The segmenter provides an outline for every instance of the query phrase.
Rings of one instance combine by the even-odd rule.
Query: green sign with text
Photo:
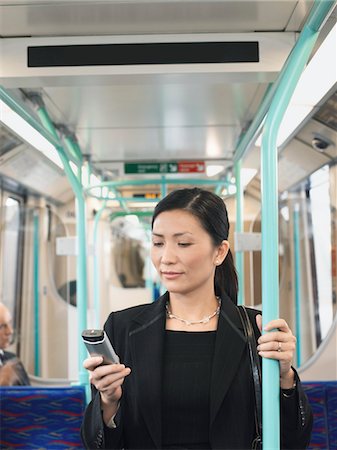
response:
[[[205,173],[205,161],[182,161],[176,162],[146,163],[124,163],[124,170],[125,174],[163,174],[186,173]]]
[[[178,164],[174,162],[162,162],[160,163],[125,163],[124,168],[125,174],[150,174],[171,173],[178,173]]]

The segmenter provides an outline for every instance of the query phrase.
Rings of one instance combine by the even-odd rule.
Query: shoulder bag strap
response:
[[[261,442],[262,436],[262,408],[261,385],[261,371],[259,358],[256,347],[256,341],[253,329],[246,308],[241,304],[238,308],[241,320],[247,340],[248,347],[250,360],[250,363],[253,380],[255,396],[255,421],[257,438],[255,439],[260,442],[255,443],[256,447],[252,447],[257,449]]]

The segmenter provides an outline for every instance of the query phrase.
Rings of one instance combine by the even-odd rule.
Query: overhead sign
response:
[[[178,162],[178,172],[181,173],[204,173],[205,171],[205,162],[203,161],[185,161],[181,162]]]
[[[189,173],[205,173],[205,161],[180,161],[178,162],[171,162],[149,163],[124,163],[124,170],[125,174],[160,174]]]

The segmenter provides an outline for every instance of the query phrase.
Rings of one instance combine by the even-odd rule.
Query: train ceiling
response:
[[[82,151],[90,160],[96,172],[112,179],[124,177],[124,162],[198,160],[205,161],[207,165],[221,163],[224,171],[232,166],[233,155],[240,135],[246,130],[256,113],[267,88],[276,78],[292,48],[312,6],[313,1],[240,1],[162,1],[158,0],[136,1],[39,1],[0,1],[0,28],[2,59],[0,70],[0,83],[35,113],[27,98],[32,92],[40,93],[55,124],[65,124],[77,137]],[[27,67],[27,46],[80,46],[88,51],[87,57],[96,57],[90,45],[131,44],[173,44],[177,42],[187,44],[219,42],[259,43],[259,62],[234,62],[191,64],[145,64],[68,66],[61,62],[57,67]],[[257,165],[258,149],[254,148],[243,164],[248,166]],[[332,154],[325,155],[325,162],[336,156],[336,134],[330,132]],[[301,136],[300,141],[312,149],[312,137],[316,132],[309,128],[308,137]],[[324,26],[328,31],[336,21],[335,11]],[[287,187],[300,179],[295,173],[290,182],[281,185]],[[292,151],[285,152],[284,157],[290,165]],[[164,55],[165,48],[159,46],[158,52]],[[322,121],[315,120],[322,128]]]

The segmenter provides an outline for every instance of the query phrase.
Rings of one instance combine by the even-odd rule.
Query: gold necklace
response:
[[[184,323],[189,326],[191,325],[204,324],[208,323],[212,318],[220,314],[221,302],[221,301],[220,297],[217,297],[218,305],[216,309],[211,315],[207,316],[206,316],[202,319],[195,321],[193,321],[187,320],[175,315],[170,311],[168,302],[167,301],[165,307],[166,309],[166,314],[169,319],[175,319]]]

